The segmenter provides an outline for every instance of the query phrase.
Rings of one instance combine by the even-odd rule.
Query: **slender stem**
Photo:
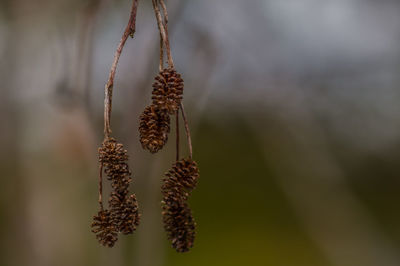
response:
[[[192,159],[193,150],[192,149],[192,144],[190,131],[186,116],[186,112],[185,114],[183,103],[180,103],[180,107],[184,123],[186,133],[187,137],[188,144],[189,148],[189,158]]]
[[[103,167],[103,163],[100,163],[99,168],[99,197],[98,201],[100,206],[100,209],[103,210],[102,192],[102,177]]]
[[[165,47],[167,52],[168,62],[169,67],[173,68],[174,64],[173,63],[172,55],[171,54],[169,41],[168,36],[168,32],[166,29],[167,25],[166,24],[164,25],[165,21],[164,23],[163,21],[160,10],[156,1],[157,0],[152,0],[153,6],[155,13],[159,30],[164,42]]]
[[[176,112],[176,161],[180,160],[179,159],[179,152],[180,148],[179,144],[180,140],[179,123],[179,108]]]
[[[173,68],[173,61],[171,53],[171,51],[169,43],[169,37],[168,24],[169,20],[168,15],[167,8],[165,3],[164,0],[159,0],[161,6],[163,11],[164,20],[163,21],[163,25],[165,30],[166,36],[166,41],[168,45],[166,47],[169,60],[169,67]]]
[[[168,45],[166,47],[168,57],[169,61],[168,60],[169,67],[173,67],[173,64],[171,52],[169,42],[168,22],[168,20],[169,22],[167,10],[164,0],[159,0],[161,6],[163,11],[164,20],[163,21],[163,26],[165,30],[166,36],[166,41]]]
[[[164,58],[163,51],[164,47],[163,46],[163,41],[161,33],[160,35],[160,58],[159,67],[159,71],[162,72],[164,67]]]
[[[164,53],[163,37],[160,30],[160,61],[159,68],[160,72],[162,72],[164,68],[164,64],[163,51]],[[164,17],[163,26],[166,31],[167,39],[168,37],[168,35],[167,26],[166,26],[168,22],[168,15],[166,12],[166,7],[164,1],[161,2],[161,3],[164,13]]]
[[[168,14],[165,2],[163,1],[165,0],[159,0],[160,3],[163,11],[164,19],[164,24],[168,24],[169,19],[168,18]]]
[[[136,16],[137,12],[138,0],[133,0],[130,16],[129,20],[121,39],[114,56],[114,60],[110,70],[109,77],[105,87],[104,113],[104,131],[105,137],[109,137],[111,133],[111,129],[110,125],[112,104],[112,99],[113,87],[116,70],[120,56],[122,52],[124,46],[129,36],[133,37],[135,32],[136,24]]]

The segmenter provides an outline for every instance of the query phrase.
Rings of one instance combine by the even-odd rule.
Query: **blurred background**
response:
[[[178,254],[172,249],[163,230],[160,209],[160,186],[163,175],[174,161],[174,134],[172,130],[168,145],[155,156],[142,149],[138,140],[138,118],[144,107],[150,103],[151,85],[158,70],[159,36],[150,0],[139,0],[136,35],[127,41],[118,68],[115,82],[112,121],[113,134],[129,151],[134,178],[131,190],[137,194],[142,215],[140,228],[133,236],[122,236],[113,249],[101,247],[90,230],[91,217],[97,212],[97,149],[103,138],[103,90],[117,45],[128,20],[131,0],[0,0],[0,166],[2,183],[0,187],[0,265],[60,266],[67,265],[160,266],[181,265],[330,266],[400,266],[399,164],[400,160],[400,2],[393,0],[250,0],[168,0],[170,41],[176,67],[185,79],[185,105],[193,135],[194,158],[199,164],[202,175],[190,201],[198,226],[195,247],[187,254]]]

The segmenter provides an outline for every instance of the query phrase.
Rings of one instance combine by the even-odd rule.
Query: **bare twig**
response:
[[[163,52],[164,48],[163,42],[164,43],[163,37],[160,30],[160,61],[159,68],[160,72],[163,71],[164,67],[164,60],[163,56],[164,50]],[[164,17],[163,26],[168,40],[168,31],[167,27],[168,19],[168,15],[166,11],[166,7],[164,1],[161,2],[161,3],[163,10],[164,13]]]
[[[166,46],[167,53],[168,57],[171,61],[167,62],[169,63],[169,67],[173,67],[172,57],[170,49],[169,40],[168,22],[168,15],[166,7],[164,0],[159,0],[160,3],[162,7],[164,19],[163,21],[163,25],[166,35],[166,41],[168,44],[168,46]]]
[[[166,6],[164,0],[159,0],[160,3],[163,11],[164,19],[164,23],[165,25],[168,24],[169,18],[168,20],[168,15]]]
[[[160,58],[159,67],[159,71],[162,72],[164,67],[164,59],[163,50],[164,48],[163,43],[163,39],[161,33],[160,35]]]
[[[180,139],[179,132],[179,108],[176,112],[176,159],[178,162],[179,158],[179,152],[180,148],[179,143]]]
[[[111,68],[108,80],[105,86],[104,114],[104,131],[105,137],[109,137],[111,133],[111,129],[110,125],[112,104],[112,98],[114,79],[118,62],[124,46],[129,36],[133,37],[134,33],[135,33],[136,19],[138,0],[133,0],[130,16],[128,23],[118,46],[114,56],[114,60]]]
[[[168,60],[168,64],[171,68],[174,66],[172,57],[170,49],[169,39],[168,36],[167,26],[166,22],[169,20],[165,19],[163,23],[163,21],[160,10],[158,4],[156,0],[152,0],[153,6],[155,13],[159,30],[161,35],[163,39],[167,54]],[[166,13],[166,8],[165,11]]]
[[[89,118],[91,115],[90,90],[91,77],[93,68],[92,60],[94,51],[93,46],[94,46],[95,26],[99,11],[102,5],[103,4],[101,0],[97,0],[95,1],[91,1],[83,8],[81,16],[82,18],[82,25],[80,25],[79,36],[78,56],[77,65],[74,69],[76,73],[76,87],[82,89],[82,102]]]
[[[169,67],[173,67],[173,63],[172,56],[169,43],[169,36],[168,23],[169,21],[167,9],[165,4],[164,0],[159,0],[161,6],[163,11],[164,20],[163,21],[163,25],[165,30],[166,36],[166,41],[168,45],[166,45],[166,48],[169,60]]]
[[[192,155],[193,153],[192,148],[192,144],[190,131],[188,123],[186,117],[186,112],[185,114],[183,103],[180,103],[180,107],[184,123],[186,133],[187,137],[188,144],[189,148],[189,158],[192,159]]]

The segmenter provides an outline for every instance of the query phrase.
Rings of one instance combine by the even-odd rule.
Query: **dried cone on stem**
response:
[[[179,252],[186,252],[193,247],[195,236],[195,227],[196,225],[194,220],[190,209],[185,201],[175,199],[171,196],[164,199],[163,204],[163,211],[162,213],[163,217],[164,227],[167,232],[168,238],[171,242],[174,249]]]
[[[103,164],[104,171],[111,182],[112,188],[117,191],[120,192],[127,190],[131,181],[131,173],[129,167],[127,163],[128,157],[127,150],[124,149],[122,144],[117,142],[114,138],[108,138],[103,141],[102,147],[99,148],[99,162]]]
[[[162,204],[163,212],[162,211],[164,226],[168,236],[168,239],[172,242],[172,246],[179,252],[187,252],[193,245],[195,234],[195,223],[191,211],[186,202],[191,192],[196,186],[199,175],[199,171],[196,163],[191,160],[182,159],[174,164],[171,170],[167,171],[162,188],[163,198]]]
[[[155,78],[155,82],[153,83],[153,87],[152,96],[153,104],[161,109],[161,110],[173,115],[179,108],[180,103],[182,99],[184,84],[180,74],[178,74],[174,68],[166,68],[158,74]]]
[[[100,210],[97,215],[96,214],[93,218],[93,222],[91,226],[92,228],[92,232],[96,234],[96,237],[100,243],[104,246],[113,247],[115,243],[118,239],[117,233],[118,233],[116,228],[115,227],[113,219],[109,210]]]
[[[140,217],[138,210],[138,205],[136,197],[133,194],[129,196],[129,185],[131,181],[131,173],[127,161],[128,159],[127,150],[124,149],[122,144],[118,143],[114,138],[108,138],[104,140],[101,148],[99,148],[99,160],[103,165],[104,171],[107,175],[107,177],[111,182],[113,190],[109,200],[109,204],[112,218],[117,231],[126,234],[130,234],[134,232],[139,223]]]
[[[144,111],[140,117],[139,131],[140,135],[140,141],[143,148],[148,150],[152,153],[158,152],[166,143],[168,139],[168,134],[170,130],[170,118],[168,114],[162,111],[155,105],[151,105],[146,107]]]
[[[139,224],[140,216],[138,210],[137,200],[134,194],[130,195],[130,196],[114,192],[113,191],[109,200],[109,204],[111,208],[112,215],[115,222],[115,225],[118,231],[124,234],[130,234],[134,232]]]
[[[199,176],[199,172],[198,167],[196,162],[189,159],[183,159],[176,162],[173,166],[166,174],[165,184],[163,188],[168,189],[174,187],[179,190],[182,195],[186,192],[189,193],[196,187]]]

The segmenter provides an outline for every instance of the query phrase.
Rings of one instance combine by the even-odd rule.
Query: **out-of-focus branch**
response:
[[[185,129],[187,137],[188,144],[189,148],[189,158],[192,159],[192,155],[193,153],[192,148],[192,144],[190,131],[184,108],[183,103],[181,103],[180,106],[181,111],[184,122]]]
[[[107,138],[111,133],[111,129],[110,125],[112,104],[112,99],[113,87],[116,70],[120,56],[122,52],[124,46],[129,36],[133,37],[135,32],[136,22],[136,16],[137,12],[138,0],[133,0],[129,21],[123,34],[114,56],[114,60],[111,68],[108,80],[105,86],[104,114],[104,133]]]
[[[162,35],[160,33],[160,56],[159,67],[159,71],[161,72],[163,71],[164,59],[164,55],[163,50],[164,48]]]

